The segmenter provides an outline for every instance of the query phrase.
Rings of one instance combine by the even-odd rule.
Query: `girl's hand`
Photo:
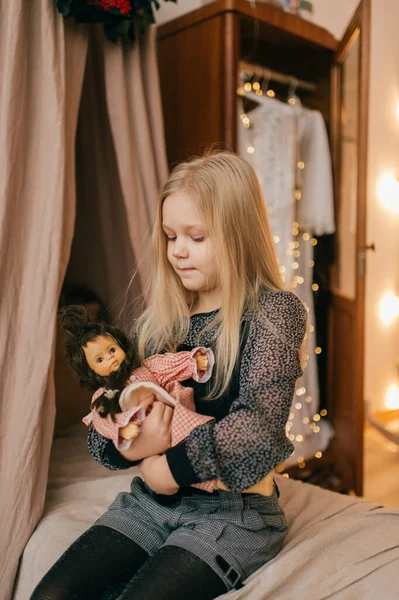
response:
[[[120,453],[123,457],[132,462],[141,460],[145,458],[164,453],[171,445],[171,435],[170,426],[173,414],[173,409],[162,402],[154,401],[151,412],[146,417],[140,427],[140,434],[131,446],[126,450],[120,450]]]
[[[153,456],[145,459],[140,463],[140,467],[144,480],[153,491],[159,494],[170,495],[174,494],[178,491],[179,487],[172,475],[167,462],[166,455],[161,456]]]

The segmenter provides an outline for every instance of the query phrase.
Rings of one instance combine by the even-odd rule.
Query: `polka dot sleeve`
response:
[[[241,491],[253,485],[280,463],[291,455],[293,446],[286,436],[285,429],[294,393],[296,379],[302,375],[299,352],[306,330],[307,313],[301,301],[291,292],[270,292],[261,296],[259,310],[251,316],[250,330],[241,360],[239,395],[232,402],[227,416],[218,422],[211,422],[200,426],[193,431],[183,445],[167,451],[168,463],[177,482],[181,485],[189,485],[189,473],[202,481],[218,477],[231,491]]]

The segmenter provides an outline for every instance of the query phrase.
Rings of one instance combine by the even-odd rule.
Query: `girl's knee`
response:
[[[33,593],[30,600],[66,600],[68,597],[72,600],[72,596],[68,594],[68,592],[60,589],[58,585],[53,582],[49,582],[44,579],[38,584]],[[74,599],[78,600],[74,595]]]

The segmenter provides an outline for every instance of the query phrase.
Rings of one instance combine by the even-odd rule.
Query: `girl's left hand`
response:
[[[179,490],[179,486],[174,479],[169,468],[166,457],[165,455],[150,456],[141,461],[139,467],[145,481],[152,490],[156,493],[166,495],[173,495]]]

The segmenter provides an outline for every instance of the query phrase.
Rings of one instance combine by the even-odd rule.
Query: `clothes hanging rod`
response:
[[[262,67],[258,65],[253,64],[240,60],[239,67],[240,72],[246,72],[251,73],[260,77],[284,84],[289,85],[309,91],[313,91],[318,88],[315,84],[296,78],[292,76],[280,73],[273,70]]]

